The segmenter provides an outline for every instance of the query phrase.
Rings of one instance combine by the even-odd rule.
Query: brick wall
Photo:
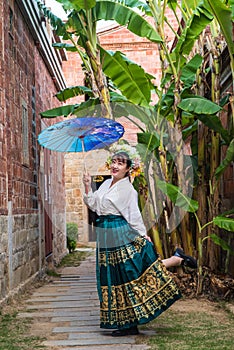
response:
[[[57,88],[44,60],[41,55],[40,43],[36,42],[28,25],[23,10],[23,6],[18,6],[15,0],[0,2],[0,14],[1,18],[0,31],[0,165],[0,300],[5,298],[16,289],[23,285],[46,266],[45,254],[44,203],[44,175],[43,151],[37,143],[37,136],[41,129],[41,120],[39,113],[44,110],[60,105],[54,98]],[[58,261],[66,252],[65,212],[64,173],[63,159],[55,154],[51,157],[50,170],[51,168],[50,179],[53,190],[51,194],[53,242],[53,249],[52,253],[54,261]],[[47,125],[52,122],[45,121]]]

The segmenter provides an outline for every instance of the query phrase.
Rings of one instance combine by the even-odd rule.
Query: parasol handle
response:
[[[84,153],[85,154],[84,144],[84,140],[81,138],[82,149],[83,157],[84,172],[85,175],[87,175],[87,169],[85,159]]]
[[[87,170],[85,160],[84,161],[84,174],[87,174]]]

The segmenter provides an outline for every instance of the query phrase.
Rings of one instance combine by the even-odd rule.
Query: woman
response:
[[[83,181],[85,188],[84,201],[88,207],[99,215],[96,223],[97,241],[97,285],[100,302],[100,328],[117,329],[112,332],[113,336],[135,335],[139,333],[136,325],[145,324],[158,316],[172,304],[182,296],[180,292],[166,268],[184,264],[196,269],[196,261],[191,257],[185,255],[181,249],[177,249],[174,256],[164,260],[160,259],[148,237],[138,205],[138,196],[129,179],[129,172],[132,165],[132,161],[126,152],[118,152],[112,158],[110,168],[112,177],[103,182],[97,191],[91,192],[91,178],[88,174],[84,174]]]

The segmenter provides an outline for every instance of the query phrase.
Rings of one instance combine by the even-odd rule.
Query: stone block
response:
[[[22,230],[24,228],[26,228],[26,224],[25,217],[24,215],[20,215],[20,216],[15,215],[13,218],[13,232],[16,232]]]
[[[36,240],[38,240],[39,234],[39,229],[38,227],[34,227],[27,231],[27,242],[32,242]]]
[[[26,244],[27,240],[28,233],[26,229],[24,230],[20,230],[14,233],[13,245],[13,249],[18,249],[20,247],[24,246]]]
[[[7,224],[8,226],[7,216],[5,216],[1,215],[0,218],[0,230],[1,234],[6,233],[7,233],[8,229],[8,228]]]
[[[13,271],[17,270],[17,268],[21,267],[24,263],[25,259],[24,258],[25,256],[23,251],[22,251],[15,253],[13,256],[12,263],[12,267]]]
[[[6,297],[7,293],[7,286],[6,279],[2,278],[4,279],[0,279],[0,299],[2,299]]]
[[[38,214],[30,214],[26,216],[26,224],[28,229],[31,228],[37,228],[39,224],[39,218]]]

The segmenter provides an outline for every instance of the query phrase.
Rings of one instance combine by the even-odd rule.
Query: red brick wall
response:
[[[0,1],[0,14],[1,18],[0,27],[0,234],[0,298],[7,296],[8,292],[19,286],[36,273],[45,262],[44,246],[45,238],[44,226],[40,224],[39,218],[43,219],[37,207],[38,201],[43,209],[43,200],[44,196],[43,187],[44,174],[40,177],[40,171],[44,166],[42,157],[40,165],[40,148],[37,142],[37,136],[41,129],[41,121],[40,112],[61,105],[54,96],[57,91],[54,81],[41,55],[40,49],[34,39],[20,8],[14,0]],[[51,194],[54,243],[53,249],[54,259],[58,261],[66,252],[65,217],[65,203],[63,159],[55,153],[51,158],[51,181],[53,188]],[[23,112],[24,108],[28,117],[28,132],[23,135]],[[28,136],[27,157],[23,151],[23,146]],[[33,200],[37,183],[36,176],[38,180],[38,200]],[[32,124],[35,119],[35,131]],[[52,123],[48,119],[47,124]],[[36,151],[32,150],[35,145]],[[35,166],[36,157],[38,161]]]
[[[57,91],[50,74],[46,68],[32,37],[29,29],[16,3],[12,1],[13,21],[10,29],[9,6],[8,2],[4,2],[4,14],[5,18],[3,32],[3,37],[5,50],[2,55],[2,65],[1,80],[5,89],[2,93],[4,104],[1,114],[1,126],[0,139],[3,139],[0,150],[2,157],[0,175],[2,179],[1,204],[1,211],[6,210],[6,196],[4,195],[6,183],[6,170],[7,168],[8,190],[7,200],[13,202],[13,213],[23,213],[32,211],[31,184],[34,181],[33,176],[33,165],[32,138],[30,126],[32,125],[32,88],[35,87],[36,95],[35,101],[37,118],[36,123],[37,135],[41,126],[39,113],[44,110],[60,105],[54,96]],[[25,104],[28,112],[29,130],[28,134],[29,148],[29,164],[24,165],[22,147],[23,142],[22,127],[22,100]]]

